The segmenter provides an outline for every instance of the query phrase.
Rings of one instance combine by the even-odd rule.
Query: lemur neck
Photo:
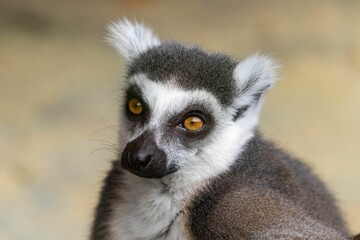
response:
[[[197,190],[206,185],[209,179],[198,179],[195,181],[191,181],[185,176],[177,174],[176,173],[159,179],[155,179],[143,178],[136,176],[128,172],[124,172],[124,183],[126,187],[124,191],[138,192],[139,196],[144,194],[148,194],[149,192],[154,193],[170,195],[188,196],[190,193],[190,195]]]

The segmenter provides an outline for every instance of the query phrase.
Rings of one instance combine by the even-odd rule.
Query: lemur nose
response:
[[[137,138],[127,144],[122,155],[121,159],[121,163],[124,168],[130,170],[130,171],[141,172],[145,174],[152,175],[154,171],[158,171],[158,167],[162,164],[166,167],[166,159],[165,155],[156,145],[155,139],[153,134],[149,132],[145,132]]]
[[[131,152],[128,153],[128,160],[130,165],[135,165],[135,167],[139,168],[143,168],[147,166],[150,162],[153,156],[153,155],[152,151],[147,151],[150,149],[146,148],[141,148],[137,151]]]
[[[145,132],[138,137],[127,144],[121,156],[121,167],[126,170],[138,176],[146,178],[161,178],[166,175],[174,172],[178,169],[172,166],[168,167],[166,155],[164,151],[157,147],[154,134],[150,132]]]

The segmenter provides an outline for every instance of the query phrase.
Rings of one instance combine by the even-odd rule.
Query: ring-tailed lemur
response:
[[[205,239],[347,239],[348,232],[331,195],[319,179],[311,173],[308,167],[262,138],[256,127],[265,92],[272,86],[276,79],[276,64],[268,57],[257,55],[238,61],[226,55],[206,51],[197,46],[187,45],[172,41],[162,42],[147,28],[142,25],[125,20],[110,26],[110,43],[127,59],[128,67],[124,88],[124,102],[121,108],[121,117],[119,154],[106,178],[97,209],[91,236],[91,240],[147,240],[166,239],[170,240]]]

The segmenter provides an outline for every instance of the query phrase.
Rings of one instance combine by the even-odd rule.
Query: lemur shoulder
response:
[[[349,234],[333,198],[324,185],[305,164],[294,158],[264,139],[256,129],[260,110],[266,93],[276,81],[276,63],[268,57],[257,54],[241,61],[220,53],[214,53],[193,45],[187,45],[173,41],[163,42],[147,27],[124,20],[110,26],[109,41],[127,61],[128,67],[123,87],[123,101],[121,108],[118,157],[114,162],[105,180],[93,225],[90,240],[140,240],[161,239],[166,240],[221,239],[348,239]]]

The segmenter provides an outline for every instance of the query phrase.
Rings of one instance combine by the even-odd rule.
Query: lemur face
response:
[[[194,164],[197,158],[204,154],[204,150],[214,141],[218,141],[215,137],[219,131],[232,121],[232,114],[225,109],[213,95],[203,89],[186,90],[179,86],[175,77],[165,82],[158,82],[149,79],[144,73],[130,77],[126,93],[125,103],[123,107],[125,130],[129,139],[121,158],[122,166],[126,169],[137,175],[145,177],[155,177],[160,178],[164,176],[175,172],[180,169],[184,169],[188,165]]]
[[[188,46],[174,42],[161,43],[150,30],[139,24],[133,24],[126,21],[118,24],[113,24],[110,28],[111,36],[110,41],[128,61],[128,68],[127,77],[124,84],[124,99],[122,107],[120,138],[124,146],[121,156],[121,167],[140,177],[149,178],[162,178],[174,175],[188,176],[205,174],[210,175],[226,170],[235,159],[242,145],[250,138],[257,123],[258,115],[261,106],[263,92],[269,88],[275,79],[273,63],[270,59],[257,55],[240,62],[222,54],[207,52],[196,46]]]

